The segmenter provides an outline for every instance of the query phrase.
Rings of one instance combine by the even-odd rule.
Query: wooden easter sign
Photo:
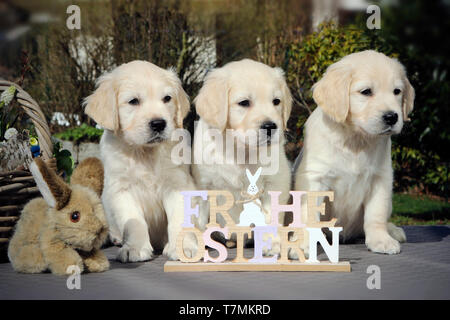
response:
[[[200,190],[198,191],[183,191],[184,201],[184,220],[183,227],[177,238],[177,254],[180,261],[169,261],[164,264],[164,272],[236,271],[322,271],[351,272],[349,261],[339,261],[339,233],[343,227],[335,227],[336,219],[328,221],[317,221],[316,212],[325,215],[325,203],[317,205],[317,197],[327,197],[333,202],[334,195],[332,191],[318,192],[290,191],[293,199],[292,205],[280,205],[278,201],[281,191],[268,191],[271,201],[270,223],[266,224],[265,214],[261,211],[262,207],[259,199],[244,204],[244,210],[240,215],[240,221],[236,224],[227,212],[236,204],[232,193],[226,190]],[[205,231],[198,230],[191,221],[192,216],[199,216],[199,206],[192,207],[191,201],[192,197],[200,197],[204,200],[209,200],[210,218]],[[222,233],[225,238],[229,239],[232,234],[236,234],[236,255],[234,259],[228,259],[228,252],[226,246],[210,237],[213,232]],[[194,257],[187,257],[183,249],[183,239],[189,233],[193,233],[196,237],[199,249]],[[253,258],[248,259],[244,257],[244,235],[254,238],[254,249]],[[270,256],[263,256],[264,249],[270,249],[274,238],[280,239],[280,253]],[[293,220],[288,226],[284,226],[279,223],[279,216],[280,212],[292,212]],[[307,216],[306,221],[302,221],[301,208],[301,195],[307,195]],[[300,246],[304,240],[304,236],[309,238],[309,256],[307,260]],[[322,247],[329,261],[318,261],[317,256],[317,246],[319,242]],[[329,244],[321,228],[328,228],[332,235],[332,243]],[[288,255],[289,249],[295,251],[299,260],[290,260]],[[211,257],[205,246],[214,249],[218,252],[218,257]],[[226,222],[223,228],[216,221],[219,213]],[[225,197],[225,203],[218,205],[217,200],[218,196]]]

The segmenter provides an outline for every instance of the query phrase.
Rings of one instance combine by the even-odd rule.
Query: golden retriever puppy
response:
[[[313,86],[313,97],[318,106],[306,122],[303,158],[295,176],[295,190],[321,191],[330,190],[336,192],[328,215],[338,218],[337,225],[343,227],[343,238],[347,239],[364,234],[367,247],[374,252],[390,254],[398,254],[401,249],[400,242],[407,240],[404,231],[388,222],[392,208],[392,198],[393,172],[391,164],[391,135],[400,133],[404,122],[413,108],[414,90],[407,78],[404,67],[396,60],[374,51],[365,51],[349,55],[329,67],[321,80]]]
[[[286,204],[289,194],[291,177],[290,168],[284,150],[284,132],[291,111],[292,99],[284,77],[283,71],[249,59],[240,60],[213,70],[208,74],[200,91],[195,100],[196,110],[200,117],[195,130],[193,148],[193,161],[192,170],[195,182],[199,188],[209,190],[229,190],[236,200],[246,200],[242,193],[247,192],[251,176],[260,176],[253,191],[259,191],[257,195],[265,212],[266,223],[270,222],[270,198],[266,191],[283,191],[278,200],[280,204]],[[243,210],[243,203],[238,203],[229,212],[235,223],[239,223],[240,214]],[[204,225],[208,218],[208,208],[201,208],[200,225]],[[272,247],[276,253],[279,248],[279,244],[275,240]],[[224,224],[222,217],[218,215],[219,223]],[[239,157],[240,152],[245,152],[245,157]],[[262,166],[262,175],[256,170]],[[249,178],[246,168],[252,173]],[[264,153],[268,158],[264,159]]]
[[[125,262],[145,261],[151,259],[155,249],[164,249],[164,253],[171,259],[176,259],[176,238],[183,220],[183,199],[179,191],[188,190],[196,190],[187,165],[175,165],[171,160],[171,151],[173,144],[170,134],[177,128],[182,128],[184,118],[189,110],[189,101],[176,74],[171,70],[164,70],[155,65],[145,61],[134,61],[120,66],[111,72],[99,78],[95,92],[87,98],[85,112],[105,129],[100,144],[101,156],[105,169],[104,191],[102,196],[106,214],[110,229],[110,236],[113,242],[122,245],[118,253],[118,260]],[[189,256],[189,249],[196,251],[196,242],[184,241]]]

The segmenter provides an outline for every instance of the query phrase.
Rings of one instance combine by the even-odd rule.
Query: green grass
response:
[[[416,196],[404,194],[394,194],[393,199],[393,212],[390,221],[397,225],[446,225],[450,224],[450,203],[425,196]]]

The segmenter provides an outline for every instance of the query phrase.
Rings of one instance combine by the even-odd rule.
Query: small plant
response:
[[[86,124],[82,124],[81,126],[69,129],[65,131],[53,135],[57,138],[68,141],[72,141],[76,144],[83,142],[99,142],[100,139],[103,133],[103,130],[90,126]]]
[[[53,145],[53,156],[55,157],[57,164],[57,170],[60,171],[64,172],[65,175],[68,179],[69,180],[74,168],[74,161],[72,156],[70,152],[66,149],[62,149],[62,146],[60,142],[56,141]]]

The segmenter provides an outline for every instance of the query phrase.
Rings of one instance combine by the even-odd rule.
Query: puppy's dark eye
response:
[[[163,98],[163,102],[166,103],[170,101],[171,101],[172,97],[168,95]]]
[[[75,223],[79,221],[80,219],[80,213],[77,211],[75,211],[71,213],[70,218],[71,222]]]
[[[130,105],[139,105],[140,101],[138,100],[140,99],[134,98],[128,102]]]
[[[366,89],[360,92],[362,95],[368,96],[371,96],[372,94],[372,90],[370,89]]]
[[[280,104],[281,100],[280,102],[280,99],[277,98],[273,100],[273,104],[276,106]]]
[[[401,93],[401,89],[396,88],[396,90],[395,88],[393,92],[394,94],[395,95],[399,95]]]
[[[242,101],[241,101],[237,104],[244,107],[249,107],[250,105],[250,101],[248,100],[244,100]]]

